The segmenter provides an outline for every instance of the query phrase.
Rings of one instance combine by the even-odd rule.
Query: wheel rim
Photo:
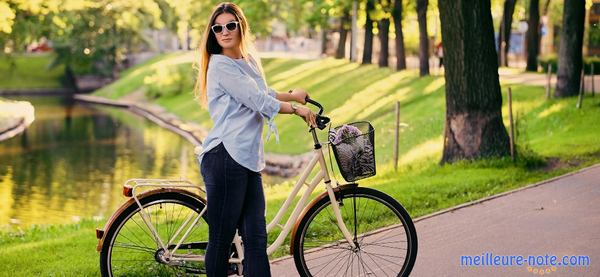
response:
[[[404,218],[391,204],[384,200],[371,194],[354,193],[344,195],[340,209],[344,221],[353,238],[358,244],[359,248],[352,249],[350,245],[344,238],[337,224],[331,205],[327,202],[316,210],[303,228],[300,244],[300,257],[305,271],[311,276],[398,276],[407,268],[406,261],[410,255],[411,238]]]
[[[136,209],[127,216],[118,227],[115,235],[110,242],[107,262],[112,276],[171,276],[192,273],[200,273],[204,271],[204,263],[199,261],[167,261],[164,252],[154,240],[152,234],[141,217],[140,210]],[[198,215],[197,207],[193,207],[187,202],[179,200],[169,199],[153,201],[144,205],[144,209],[149,216],[150,221],[165,244],[172,238],[171,248],[178,243],[184,233]],[[181,256],[196,256],[205,254],[205,246],[200,247],[196,244],[189,245],[193,242],[208,242],[208,225],[202,217],[183,242],[183,246],[174,253]],[[177,230],[187,218],[191,218],[184,229],[175,237]]]

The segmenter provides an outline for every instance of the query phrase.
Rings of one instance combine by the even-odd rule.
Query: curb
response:
[[[134,113],[148,119],[162,127],[174,132],[186,139],[195,146],[199,146],[203,144],[199,137],[190,130],[186,130],[176,123],[161,116],[146,108],[131,102],[108,99],[91,95],[84,95],[78,94],[74,95],[74,99],[82,102],[98,104],[123,108],[127,108]],[[202,132],[205,130],[197,130]]]
[[[21,118],[17,124],[12,126],[7,129],[0,132],[0,142],[11,138],[21,133],[26,130],[27,125],[24,118]]]
[[[63,95],[72,94],[73,90],[65,88],[31,88],[27,89],[0,89],[0,95],[3,96],[44,96],[59,95]]]
[[[596,164],[584,168],[557,176],[531,184],[511,190],[507,191],[497,194],[485,197],[480,199],[465,203],[438,211],[431,214],[425,215],[415,219],[413,222],[414,223],[433,217],[458,210],[464,208],[492,200],[498,198],[529,189],[536,187],[571,176],[580,173],[593,169],[600,166],[600,164]]]
[[[8,120],[7,128],[3,128],[3,130],[0,130],[0,141],[8,140],[9,139],[20,134],[26,130],[35,119],[35,108],[29,102],[25,101],[14,101],[10,100],[6,102],[0,101],[0,106],[4,112],[9,111],[9,114],[7,114],[0,116],[0,120]]]

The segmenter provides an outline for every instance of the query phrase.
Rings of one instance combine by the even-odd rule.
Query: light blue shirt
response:
[[[243,59],[233,59],[221,54],[211,54],[207,74],[207,94],[208,110],[213,123],[213,127],[203,142],[203,149],[198,155],[198,162],[201,163],[204,154],[222,142],[230,156],[241,165],[253,171],[258,172],[264,169],[265,165],[262,135],[264,121],[266,117],[269,128],[267,132],[267,142],[272,131],[275,133],[277,144],[279,140],[277,129],[273,121],[280,109],[280,102],[275,98],[276,92],[272,89],[267,87],[254,61],[250,63]]]

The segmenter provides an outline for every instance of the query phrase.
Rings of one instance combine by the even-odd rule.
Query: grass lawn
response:
[[[59,66],[50,70],[47,67],[53,58],[52,54],[43,53],[43,54],[15,55],[14,60],[16,67],[11,69],[11,64],[9,60],[6,56],[0,55],[0,89],[19,89],[42,88],[57,88],[62,87],[60,79],[63,75],[63,66]]]
[[[545,100],[543,87],[512,85],[514,104],[513,109],[517,115],[517,139],[519,158],[513,163],[509,158],[457,163],[443,166],[438,165],[442,148],[442,136],[445,108],[443,76],[418,77],[416,71],[395,72],[389,69],[381,69],[374,65],[365,66],[332,59],[310,61],[278,58],[263,60],[269,83],[275,89],[283,91],[293,87],[304,87],[314,99],[322,103],[333,122],[333,126],[357,120],[369,120],[376,128],[377,176],[358,182],[363,186],[373,187],[391,195],[406,207],[413,218],[459,204],[502,192],[568,172],[600,161],[600,146],[597,142],[600,134],[600,97],[585,97],[583,109],[575,109],[576,99]],[[34,227],[26,230],[7,230],[0,232],[0,262],[5,272],[25,276],[44,274],[98,275],[98,255],[95,251],[96,241],[93,230],[105,223],[86,220],[78,224]],[[97,95],[113,98],[119,98],[145,90],[144,79],[165,67],[187,67],[191,76],[191,53],[179,53],[159,57],[125,72],[122,79],[96,92]],[[278,115],[276,121],[280,134],[280,145],[272,140],[266,144],[266,151],[281,153],[303,153],[311,149],[311,143],[303,122],[297,117]],[[185,84],[186,91],[179,94],[170,94],[153,100],[185,119],[196,121],[210,129],[210,117],[192,99],[191,84]],[[272,220],[296,178],[267,188],[267,219]],[[406,124],[400,135],[400,168],[395,172],[392,167],[394,122],[393,108],[395,101],[401,101],[401,121]],[[288,254],[287,247],[270,258]],[[269,241],[273,241],[277,234],[269,234]],[[506,104],[502,110],[506,120]]]

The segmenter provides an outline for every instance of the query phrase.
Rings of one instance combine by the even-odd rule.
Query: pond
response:
[[[24,133],[0,143],[0,226],[24,227],[39,224],[71,223],[85,218],[110,216],[126,199],[122,194],[122,183],[131,178],[184,178],[202,186],[197,162],[193,153],[194,146],[182,137],[124,109],[75,102],[65,97],[43,97],[10,98],[31,102],[35,108],[35,120]],[[271,183],[269,177],[264,176],[265,184]]]

